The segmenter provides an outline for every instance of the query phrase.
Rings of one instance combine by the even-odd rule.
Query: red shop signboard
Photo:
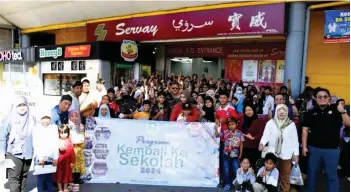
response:
[[[110,21],[99,23],[91,23],[87,25],[87,41],[121,41],[127,39],[137,41],[164,40],[169,39],[199,38],[206,37],[218,37],[260,35],[271,35],[284,34],[285,16],[285,3],[278,3],[276,4],[227,8],[178,13],[154,16],[125,19]]]

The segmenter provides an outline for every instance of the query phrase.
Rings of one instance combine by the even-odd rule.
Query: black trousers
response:
[[[224,171],[223,160],[224,146],[224,142],[221,141],[220,143],[219,160],[220,164],[219,165],[219,169],[220,183],[224,183]]]
[[[13,169],[8,169],[8,180],[10,188],[10,192],[25,192],[26,190],[26,182],[28,174],[31,164],[31,158],[30,160],[20,159],[14,156],[10,155],[6,155],[6,159],[11,159],[15,165]]]

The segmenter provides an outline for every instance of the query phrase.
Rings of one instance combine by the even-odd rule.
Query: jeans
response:
[[[227,185],[232,184],[233,180],[236,178],[236,172],[239,168],[239,165],[238,158],[232,158],[229,156],[223,153],[223,164],[224,176],[225,184]],[[232,171],[233,179],[230,173],[230,171]]]
[[[316,190],[316,181],[318,176],[320,172],[320,167],[321,163],[323,163],[325,174],[326,172],[328,183],[328,191],[331,192],[335,192],[339,191],[339,184],[337,172],[338,163],[339,155],[339,149],[323,149],[310,146],[308,146],[309,153],[308,166],[308,191],[311,192],[315,192]]]
[[[38,175],[37,178],[37,188],[38,192],[44,192],[45,186],[46,184],[46,188],[47,192],[52,192],[53,190],[52,191],[53,185],[53,176],[50,172],[50,174],[46,174]]]

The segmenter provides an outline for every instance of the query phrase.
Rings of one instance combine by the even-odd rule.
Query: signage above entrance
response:
[[[79,45],[75,46],[66,46],[65,49],[65,58],[78,58],[89,57],[90,55],[91,45]]]
[[[136,59],[137,59],[138,55],[138,49],[137,45],[135,41],[125,40],[123,40],[123,43],[121,45],[121,57],[124,58],[125,61],[132,62]]]
[[[6,61],[4,62],[11,61],[22,61],[24,59],[22,55],[22,52],[18,51],[0,51],[0,61]]]
[[[49,49],[49,50],[44,48],[40,48],[39,51],[39,58],[52,58],[57,59],[57,58],[62,56],[63,55],[63,51],[61,47],[58,47],[54,49]]]
[[[244,36],[263,35],[271,35],[284,34],[285,16],[285,3],[277,3],[279,4],[226,8],[178,13],[154,16],[125,19],[104,22],[102,23],[91,23],[87,25],[87,37],[88,41],[122,41],[125,39],[130,39],[136,41],[142,41],[191,38],[212,37]]]

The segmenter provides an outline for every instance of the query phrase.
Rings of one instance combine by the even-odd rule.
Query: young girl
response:
[[[224,140],[224,148],[222,161],[223,161],[224,178],[226,186],[224,188],[225,192],[231,190],[231,184],[236,177],[236,171],[239,167],[239,160],[241,156],[243,149],[244,136],[242,132],[236,128],[238,123],[237,119],[231,118],[229,118],[227,122],[228,124],[228,129],[224,131],[224,133],[223,134],[219,133],[217,126],[215,128],[215,132],[217,137],[222,137]],[[234,178],[230,178],[230,166],[233,166],[232,167]]]
[[[111,116],[109,108],[106,104],[104,104],[100,106],[98,116],[100,118],[111,118]]]
[[[240,167],[241,166],[237,171],[236,174],[236,178],[233,183],[235,188],[234,192],[235,191],[239,191],[252,192],[253,190],[253,185],[255,182],[255,177],[253,169],[250,166],[250,162],[248,158],[243,158],[240,163]]]
[[[47,112],[41,116],[40,123],[33,130],[33,145],[35,161],[35,165],[41,165],[39,166],[50,165],[57,166],[58,158],[59,154],[58,152],[59,150],[58,145],[59,141],[58,137],[57,126],[51,123],[51,113]],[[44,192],[45,185],[46,183],[46,189],[48,192],[52,192],[52,172],[47,174],[42,174],[38,175],[37,184],[37,188],[38,192]]]
[[[59,134],[59,157],[58,161],[57,170],[55,174],[54,173],[55,182],[56,180],[58,186],[59,192],[68,192],[68,183],[72,182],[72,169],[74,164],[75,158],[73,147],[73,145],[70,138],[70,126],[65,124],[59,126],[58,130]]]
[[[70,111],[69,112],[69,124],[72,128],[71,133],[71,138],[73,145],[75,156],[75,163],[73,169],[73,183],[75,184],[73,187],[73,191],[79,191],[79,186],[82,182],[79,177],[85,173],[85,166],[84,149],[85,145],[84,143],[85,139],[84,130],[84,126],[81,122],[80,115],[79,117],[79,112],[76,110],[72,110]]]
[[[185,102],[187,103],[182,104],[182,113],[178,116],[177,121],[178,122],[187,122],[187,118],[191,116],[192,108],[193,108],[191,103],[189,102]]]

